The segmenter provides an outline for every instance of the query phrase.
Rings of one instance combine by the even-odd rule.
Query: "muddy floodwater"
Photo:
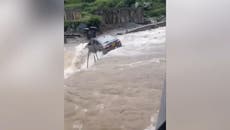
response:
[[[161,27],[161,28],[117,36],[121,41],[123,45],[122,47],[114,50],[105,55],[98,53],[99,60],[95,63],[92,54],[90,57],[90,63],[89,68],[86,67],[87,49],[85,49],[85,43],[82,43],[71,46],[65,47],[65,87],[64,85],[65,93],[65,130],[154,130],[155,125],[160,105],[160,98],[165,76],[165,27]]]

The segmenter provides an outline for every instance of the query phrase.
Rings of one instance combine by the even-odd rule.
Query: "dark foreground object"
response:
[[[158,130],[166,130],[166,121],[157,129]]]
[[[161,101],[160,111],[158,116],[158,120],[156,126],[156,130],[166,130],[166,82],[165,80],[164,85],[162,92]]]

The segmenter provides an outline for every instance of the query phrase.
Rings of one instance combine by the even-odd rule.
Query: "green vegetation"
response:
[[[166,0],[66,0],[65,3],[65,8],[77,8],[81,10],[82,14],[82,18],[78,21],[73,22],[65,21],[65,27],[70,25],[72,24],[77,25],[80,23],[85,23],[88,25],[93,25],[100,26],[101,22],[101,18],[93,13],[96,12],[94,11],[101,9],[117,8],[124,7],[143,7],[145,12],[145,17],[154,17],[165,16],[166,14]]]
[[[85,12],[83,12],[82,16],[83,16],[80,20],[79,22],[83,23],[87,23],[85,24],[92,26],[90,25],[99,26],[101,22],[101,17],[96,15],[89,14]]]
[[[80,21],[65,21],[64,24],[64,28],[66,31],[67,27],[77,28],[77,27],[80,23]]]
[[[96,10],[101,9],[113,8],[126,7],[134,7],[136,6],[145,8],[145,13],[147,17],[157,17],[161,15],[166,15],[166,0],[66,0],[65,4],[65,8],[78,8],[82,10],[82,12],[85,12],[89,14],[93,14]]]

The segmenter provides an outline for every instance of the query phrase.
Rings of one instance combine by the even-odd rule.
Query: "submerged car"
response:
[[[94,52],[94,53],[98,51],[102,51],[103,53],[104,54],[105,54],[114,49],[122,46],[121,41],[117,38],[110,35],[106,35],[104,36],[100,36],[96,38],[91,39],[89,43],[88,42],[88,47],[90,51],[90,52]]]

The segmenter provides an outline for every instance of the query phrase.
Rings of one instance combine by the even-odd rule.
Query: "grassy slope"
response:
[[[65,2],[65,8],[79,8],[83,10],[83,12],[90,14],[88,13],[91,13],[92,14],[95,10],[103,8],[107,8],[116,7],[114,8],[122,7],[126,7],[131,6],[135,4],[135,2],[139,2],[139,3],[142,7],[144,2],[148,2],[152,3],[152,6],[145,10],[145,13],[147,17],[157,17],[161,15],[165,15],[166,9],[166,7],[165,0],[68,0],[66,4]]]
[[[96,10],[104,8],[112,8],[127,7],[134,6],[135,2],[138,2],[142,7],[144,4],[144,2],[150,2],[151,4],[151,6],[146,9],[145,10],[145,17],[158,17],[166,14],[166,7],[165,0],[67,0],[67,2],[65,2],[65,8],[78,8],[82,10],[82,19],[78,20],[80,21],[75,21],[74,23],[69,21],[65,21],[65,27],[73,24],[77,26],[80,23],[86,23],[86,24],[99,26],[100,24],[101,19],[100,17],[93,14]]]

